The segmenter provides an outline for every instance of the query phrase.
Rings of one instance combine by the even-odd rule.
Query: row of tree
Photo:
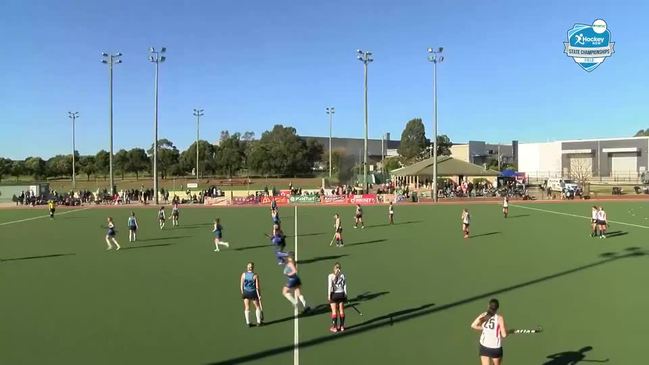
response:
[[[194,143],[186,150],[181,152],[170,140],[163,139],[158,142],[158,170],[161,177],[172,176],[184,176],[193,174],[196,167],[196,152],[198,147],[199,156],[198,167],[200,175],[218,175],[232,177],[245,168],[259,175],[280,175],[293,176],[299,174],[311,173],[316,162],[320,161],[323,153],[323,146],[314,139],[307,140],[298,136],[294,128],[275,125],[272,130],[264,132],[259,140],[255,140],[252,132],[230,134],[227,130],[222,132],[218,144],[213,144],[203,140]],[[37,157],[30,157],[20,162],[0,157],[0,181],[4,175],[15,176],[17,180],[20,176],[32,176],[38,179],[53,177],[72,176],[72,155],[57,155],[47,160]],[[136,148],[129,150],[120,150],[113,155],[114,174],[123,178],[125,174],[134,174],[138,179],[141,173],[151,173],[152,165],[153,145],[147,150]],[[109,172],[109,152],[102,150],[95,155],[80,156],[75,151],[75,166],[77,174],[85,174],[89,180],[91,176],[107,176]]]

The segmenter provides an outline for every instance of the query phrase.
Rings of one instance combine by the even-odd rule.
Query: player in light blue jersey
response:
[[[263,322],[259,277],[259,275],[254,272],[254,262],[248,262],[245,273],[242,273],[240,281],[240,288],[244,305],[244,314],[247,327],[252,327],[250,320],[250,300],[255,304],[255,313],[257,322],[256,326],[261,326]]]
[[[129,216],[127,224],[128,225],[129,233],[129,242],[135,242],[136,240],[136,236],[138,227],[137,220],[135,214],[135,212],[131,212],[131,216]]]

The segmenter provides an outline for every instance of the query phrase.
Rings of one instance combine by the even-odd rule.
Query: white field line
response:
[[[568,213],[560,212],[549,210],[520,205],[510,205],[515,207],[538,211],[542,212],[574,217],[586,219],[590,220],[591,217],[579,215]],[[645,226],[636,224],[612,220],[608,220],[608,222],[617,224],[630,226],[638,228],[649,229],[649,226]]]
[[[294,309],[294,349],[293,353],[294,357],[293,361],[294,365],[299,365],[299,335],[298,308],[297,304]],[[298,260],[298,209],[297,204],[294,208],[294,257],[296,263]],[[294,298],[297,300],[299,298]]]
[[[32,217],[18,220],[0,223],[0,226],[24,222],[38,219],[47,218],[50,216],[48,215],[44,215],[42,216]],[[85,210],[91,209],[91,207],[87,207],[85,208],[80,208],[67,211],[59,213],[56,215],[58,216]]]

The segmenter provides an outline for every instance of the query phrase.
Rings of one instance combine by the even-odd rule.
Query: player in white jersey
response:
[[[330,303],[331,311],[332,326],[330,327],[330,331],[335,333],[344,331],[345,316],[344,309],[344,304],[347,299],[347,288],[345,276],[341,271],[341,266],[339,263],[335,263],[332,273],[328,275],[328,302]]]
[[[165,215],[164,207],[161,206],[159,209],[158,214],[159,225],[160,229],[163,229],[165,225],[166,213]]]
[[[509,207],[509,200],[507,196],[505,196],[503,202],[503,212],[504,218],[506,218],[508,217]]]
[[[394,212],[393,203],[391,202],[389,203],[388,216],[388,222],[390,225],[394,224]]]
[[[462,225],[462,229],[464,236],[465,239],[469,238],[469,230],[470,222],[471,218],[468,209],[465,208],[462,213],[461,217]]]
[[[607,220],[607,216],[602,206],[600,206],[598,211],[597,214],[597,223],[599,230],[599,235],[600,239],[602,238],[606,238],[606,233],[608,225]]]
[[[172,226],[178,226],[179,224],[179,208],[177,203],[175,203],[173,204],[172,213]]]
[[[597,206],[593,206],[591,212],[591,237],[596,237],[598,233],[598,227],[597,220],[598,208]]]
[[[471,328],[481,332],[480,340],[479,353],[481,361],[481,365],[498,365],[502,364],[503,355],[502,340],[507,336],[507,332],[503,316],[497,313],[499,306],[499,301],[496,299],[490,299],[487,312],[482,313],[471,323]]]

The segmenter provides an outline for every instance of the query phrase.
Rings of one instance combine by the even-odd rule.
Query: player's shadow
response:
[[[240,247],[233,249],[236,251],[242,251],[254,249],[266,247],[272,247],[272,245],[270,244],[263,244],[265,245],[248,246]]]
[[[374,240],[358,242],[347,244],[344,245],[346,246],[353,246],[370,244],[379,243],[387,241],[386,239],[376,239],[378,240]]]
[[[70,256],[77,255],[74,253],[63,253],[59,254],[54,254],[44,255],[34,256],[20,257],[4,259],[0,259],[0,261],[4,262],[5,261],[17,261],[28,260],[39,259],[50,258],[66,256]]]
[[[189,238],[192,236],[164,236],[166,237],[162,237],[143,239],[139,239],[138,241],[144,242],[148,242],[159,241],[177,239]]]
[[[149,248],[156,247],[169,246],[173,244],[171,243],[162,243],[158,244],[142,245],[141,245],[125,247],[122,247],[121,250],[127,250],[136,249]]]
[[[184,225],[180,225],[174,228],[175,229],[206,229],[212,225],[208,223],[203,223],[205,224],[194,224]]]
[[[417,220],[413,221],[408,221],[400,222],[398,221],[391,225],[401,225],[414,224],[424,222],[421,220]],[[392,224],[386,223],[384,224],[369,225],[368,228],[382,227],[389,226]]]
[[[617,237],[619,236],[623,236],[628,234],[628,232],[617,230],[619,231],[612,231],[608,232],[605,234],[607,238]]]
[[[298,237],[316,236],[323,235],[327,233],[325,232],[319,232],[317,233],[305,233],[307,234],[298,233]],[[293,235],[288,235],[285,237],[293,237]]]
[[[472,235],[469,237],[474,238],[486,236],[489,236],[499,234],[501,234],[501,232],[495,231],[494,232],[482,233],[483,234]]]
[[[644,257],[649,255],[649,252],[636,247],[629,247],[623,251],[611,254],[594,262],[532,279],[508,286],[492,290],[442,305],[426,304],[382,315],[362,323],[348,328],[345,332],[339,333],[334,336],[330,335],[322,336],[300,342],[300,348],[304,349],[316,346],[350,336],[355,336],[374,330],[427,316],[471,303],[485,300],[492,297],[569,275],[624,259]],[[257,360],[284,353],[288,353],[294,350],[294,345],[290,344],[256,352],[238,357],[211,363],[209,365],[241,363]],[[578,360],[584,363],[591,360]],[[608,360],[598,360],[603,363]],[[556,365],[563,363],[549,363]],[[284,319],[289,320],[294,317]]]
[[[367,301],[375,299],[384,295],[389,294],[389,291],[384,291],[380,292],[365,292],[354,297],[349,299],[345,306],[349,307],[354,306]],[[301,315],[301,317],[306,317],[315,316],[327,313],[330,311],[330,305],[327,303],[323,303],[311,308],[309,312]],[[294,319],[294,316],[289,316],[287,317],[263,323],[266,326],[286,322]]]
[[[529,214],[519,214],[515,215],[509,215],[507,219],[521,218],[525,217],[529,217],[531,215]]]
[[[595,363],[604,363],[609,361],[609,359],[599,360],[586,359],[586,352],[593,350],[592,346],[586,346],[576,351],[566,351],[549,355],[545,358],[549,359],[541,365],[572,365],[584,362]]]
[[[309,259],[299,260],[296,262],[301,265],[313,263],[321,261],[334,260],[342,257],[349,256],[348,254],[343,254],[339,255],[321,256]]]

